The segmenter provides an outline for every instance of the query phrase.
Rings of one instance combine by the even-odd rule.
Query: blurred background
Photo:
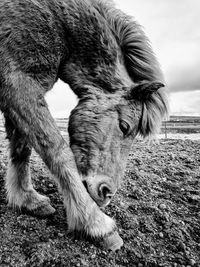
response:
[[[141,0],[115,0],[117,7],[134,17],[143,27],[152,44],[154,50],[161,65],[170,93],[170,115],[187,116],[200,116],[200,29],[200,1],[198,0]],[[54,117],[68,117],[71,111],[77,103],[76,97],[66,84],[59,81],[49,93],[46,98],[50,109]]]

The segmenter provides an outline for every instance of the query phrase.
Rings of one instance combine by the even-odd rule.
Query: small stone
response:
[[[50,183],[49,186],[51,188],[53,188],[53,184]]]
[[[63,237],[64,235],[65,234],[59,233],[58,232],[58,237]]]
[[[121,208],[127,209],[125,208],[127,208],[127,204],[124,202],[120,201],[120,204]]]
[[[196,262],[194,259],[190,259],[189,262],[190,265],[193,266],[197,263]]]
[[[181,249],[185,251],[186,247],[186,246],[181,240],[179,243],[180,250]]]
[[[160,239],[161,238],[165,237],[164,236],[164,235],[161,231],[159,234]]]
[[[166,205],[164,204],[160,204],[159,207],[162,211],[163,210],[167,209]]]
[[[190,254],[190,251],[186,250],[185,249],[185,254],[188,258]]]
[[[3,163],[2,161],[1,166],[3,169],[6,168],[6,164],[5,166],[4,161]]]
[[[175,154],[171,153],[170,152],[170,156],[169,154],[171,160],[174,160],[175,158]]]
[[[84,267],[88,267],[89,266],[85,259],[81,259],[81,266]]]

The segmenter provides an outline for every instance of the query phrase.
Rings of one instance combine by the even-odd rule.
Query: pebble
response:
[[[3,169],[7,167],[6,166],[4,162],[3,163],[2,161],[1,166]]]
[[[185,249],[185,254],[188,258],[190,254],[190,251],[186,250]]]
[[[175,154],[171,153],[169,155],[171,160],[174,160],[175,158]]]
[[[88,267],[89,266],[85,259],[81,259],[81,266],[84,267]]]
[[[159,234],[160,239],[161,238],[165,237],[164,236],[164,235],[161,231]]]
[[[185,251],[186,247],[186,245],[181,241],[180,240],[179,246],[181,249]]]
[[[65,235],[61,233],[58,233],[59,238],[60,237],[63,237]]]
[[[167,206],[164,204],[160,204],[159,207],[162,211],[163,210],[167,209]]]
[[[194,259],[190,259],[189,262],[190,265],[193,266],[197,263],[196,262]]]

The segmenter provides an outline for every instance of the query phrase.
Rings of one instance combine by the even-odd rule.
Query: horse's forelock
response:
[[[161,89],[160,89],[156,92],[152,93],[150,97],[143,102],[142,101],[143,108],[139,129],[139,134],[144,137],[150,137],[155,135],[159,132],[160,128],[163,118],[167,117],[168,112],[168,108],[167,97],[166,92]]]
[[[159,82],[143,82],[135,86],[135,85],[128,89],[125,95],[125,99],[131,102],[134,101],[134,105],[142,105],[142,112],[139,125],[138,132],[141,136],[146,137],[151,137],[158,133],[162,122],[163,118],[167,118],[168,114],[168,106],[167,95],[166,90],[163,90],[164,84]]]

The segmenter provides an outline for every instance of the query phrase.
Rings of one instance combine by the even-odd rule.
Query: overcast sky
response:
[[[150,39],[154,50],[162,67],[170,92],[170,100],[171,114],[186,115],[200,115],[200,29],[200,0],[116,0],[117,6],[135,18],[144,28],[147,35]],[[50,109],[54,116],[68,116],[71,109],[75,106],[77,102],[76,98],[71,91],[65,84],[58,82],[50,93],[48,93],[47,99]]]

